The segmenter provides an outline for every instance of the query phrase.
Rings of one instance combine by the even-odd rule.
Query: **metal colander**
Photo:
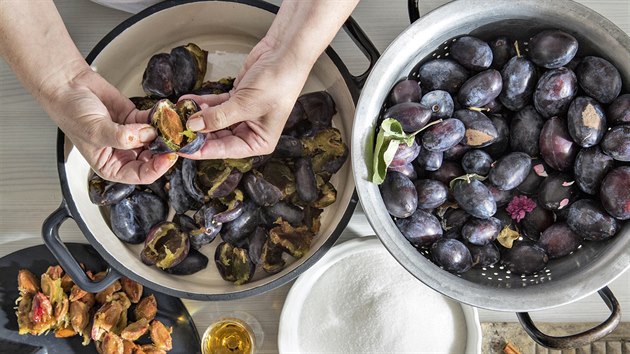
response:
[[[352,137],[352,158],[354,175],[358,193],[367,217],[380,239],[393,256],[410,272],[421,281],[441,293],[463,303],[491,310],[517,312],[535,311],[555,307],[575,301],[600,290],[630,268],[630,222],[613,239],[601,242],[585,242],[574,254],[550,261],[545,269],[537,274],[528,276],[513,274],[500,265],[472,270],[461,275],[452,274],[439,268],[427,256],[427,252],[418,252],[399,231],[386,210],[378,187],[369,181],[375,137],[382,105],[394,84],[409,76],[413,77],[417,64],[429,59],[449,56],[449,47],[456,38],[469,34],[485,40],[490,40],[502,35],[518,41],[521,51],[526,51],[529,38],[543,29],[558,28],[574,35],[580,43],[579,56],[596,54],[610,60],[623,75],[625,92],[630,92],[630,37],[605,18],[584,6],[569,0],[546,2],[531,0],[492,0],[459,0],[447,4],[425,15],[400,34],[385,51],[371,72],[358,103]]]

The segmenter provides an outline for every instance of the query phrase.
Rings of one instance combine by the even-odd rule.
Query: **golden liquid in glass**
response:
[[[205,333],[202,343],[202,350],[203,354],[252,354],[254,349],[254,343],[253,336],[248,326],[244,323],[237,319],[223,319],[211,325]]]

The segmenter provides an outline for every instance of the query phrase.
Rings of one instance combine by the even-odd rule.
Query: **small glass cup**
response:
[[[260,348],[264,339],[261,324],[252,316],[243,312],[230,312],[217,317],[213,322],[206,330],[203,335],[201,344],[202,350],[202,354],[251,354],[255,353],[256,348]]]

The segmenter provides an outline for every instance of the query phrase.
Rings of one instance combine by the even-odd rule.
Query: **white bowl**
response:
[[[324,313],[335,305],[325,308],[316,305],[320,302],[312,298],[313,289],[331,280],[321,281],[326,275],[341,274],[337,280],[343,285],[370,274],[370,267],[361,267],[354,272],[330,272],[349,265],[359,257],[367,257],[376,262],[383,262],[387,267],[388,274],[394,281],[415,282],[414,293],[420,292],[422,296],[414,304],[421,307],[414,308],[414,313],[423,312],[423,317],[418,319],[425,330],[420,331],[412,340],[420,345],[417,352],[448,353],[481,353],[481,329],[476,308],[454,301],[439,294],[416,279],[394,260],[378,239],[373,236],[354,239],[333,247],[320,261],[301,275],[294,284],[288,294],[281,313],[278,337],[279,353],[298,353],[310,352],[327,353],[332,352],[329,345],[324,345],[324,340],[331,341],[335,338],[319,338],[317,329],[309,326],[303,318],[316,313]],[[338,325],[332,325],[335,330],[332,336],[338,339],[349,338],[345,345],[351,342],[351,331],[347,330],[349,322],[343,322]],[[340,289],[327,288],[326,301],[334,302],[338,297],[337,289],[347,293],[348,289]],[[348,353],[348,351],[365,353],[366,348],[345,348],[341,347],[333,352]],[[367,331],[373,331],[384,323],[361,323]],[[378,353],[389,352],[393,349],[383,348],[374,348]],[[339,318],[326,317],[326,322],[339,321]],[[371,310],[370,304],[364,303],[362,309]],[[365,294],[355,293],[358,299]],[[319,347],[315,343],[323,343]],[[389,338],[382,338],[384,342]]]

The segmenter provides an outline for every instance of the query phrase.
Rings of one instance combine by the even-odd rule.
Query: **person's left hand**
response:
[[[80,152],[96,173],[107,180],[132,184],[150,184],[164,174],[176,162],[177,154],[165,154],[155,155],[143,148],[147,143],[155,139],[156,135],[155,129],[148,124],[148,111],[138,111],[133,103],[99,75],[87,67],[77,75],[67,84],[56,89],[51,99],[41,100],[43,107]]]

